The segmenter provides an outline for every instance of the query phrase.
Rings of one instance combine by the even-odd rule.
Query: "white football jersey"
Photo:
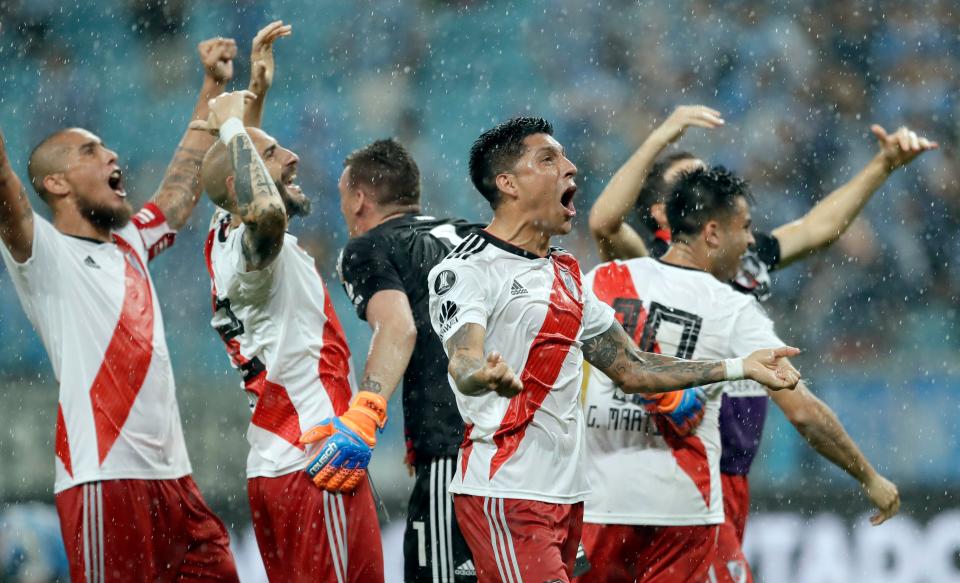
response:
[[[55,493],[86,482],[113,479],[174,479],[189,474],[191,470],[185,447],[162,316],[146,263],[173,242],[174,235],[159,208],[150,202],[124,227],[114,232],[112,244],[62,234],[44,218],[34,213],[32,257],[18,264],[3,244],[0,250],[23,307],[42,340],[60,385],[55,438],[56,468]]]
[[[347,343],[327,290],[311,256],[299,246],[295,236],[286,233],[281,252],[269,266],[260,271],[247,271],[242,245],[245,225],[230,227],[231,216],[222,210],[214,215],[205,248],[206,263],[211,277],[214,313],[211,324],[224,341],[233,366],[240,370],[253,413],[246,436],[251,446],[247,467],[247,477],[275,477],[305,468],[309,460],[306,450],[298,441],[301,434],[326,418],[340,415],[346,411],[356,387]]]
[[[704,418],[692,434],[682,438],[670,430],[662,431],[655,419],[647,415],[637,395],[626,395],[601,372],[590,367],[585,384],[584,404],[587,430],[587,472],[594,494],[584,510],[586,523],[641,525],[697,525],[722,523],[724,518],[719,466],[721,446],[718,417],[723,391],[728,383],[718,383],[704,387],[708,397]],[[671,265],[649,258],[604,263],[585,276],[585,284],[600,300],[612,306],[625,329],[645,351],[698,360],[715,360],[744,356],[757,349],[783,345],[755,297],[737,292],[705,271]]]
[[[614,322],[612,309],[598,301],[581,283],[582,274],[574,256],[554,248],[546,258],[538,257],[482,231],[468,236],[449,256],[431,270],[429,277],[431,323],[445,346],[449,338],[467,323],[485,327],[485,352],[498,351],[523,381],[524,391],[509,400],[493,392],[471,397],[463,395],[448,376],[467,430],[459,453],[456,472],[449,490],[454,493],[533,500],[568,504],[585,500],[590,493],[583,466],[583,414],[578,402],[583,362],[580,342],[605,332]]]

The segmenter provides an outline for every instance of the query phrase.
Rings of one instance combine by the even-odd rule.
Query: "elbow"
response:
[[[594,238],[608,238],[614,235],[617,229],[615,225],[600,213],[595,205],[591,210],[588,220],[589,229]]]

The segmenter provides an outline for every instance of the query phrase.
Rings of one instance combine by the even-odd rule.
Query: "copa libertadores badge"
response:
[[[455,273],[450,270],[444,270],[438,274],[434,284],[434,290],[437,295],[441,296],[448,292],[455,284],[457,279]]]

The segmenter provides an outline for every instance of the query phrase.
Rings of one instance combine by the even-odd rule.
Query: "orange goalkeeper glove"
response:
[[[330,491],[349,492],[355,489],[364,476],[376,441],[376,432],[384,427],[387,419],[386,411],[387,403],[381,395],[362,390],[356,396],[347,412],[339,417],[325,419],[301,436],[299,441],[304,444],[310,444],[325,440],[320,450],[305,470],[316,486]]]

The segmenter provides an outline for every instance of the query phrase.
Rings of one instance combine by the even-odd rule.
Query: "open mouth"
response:
[[[571,218],[576,215],[576,210],[573,201],[577,189],[576,185],[572,185],[564,191],[561,196],[561,204],[564,208],[568,217]]]
[[[114,192],[116,194],[121,197],[126,197],[126,193],[123,178],[122,172],[120,169],[116,169],[108,176],[108,185]]]
[[[287,175],[283,176],[282,183],[287,190],[298,193],[302,193],[301,187],[297,183],[297,176],[296,172],[292,172]]]

